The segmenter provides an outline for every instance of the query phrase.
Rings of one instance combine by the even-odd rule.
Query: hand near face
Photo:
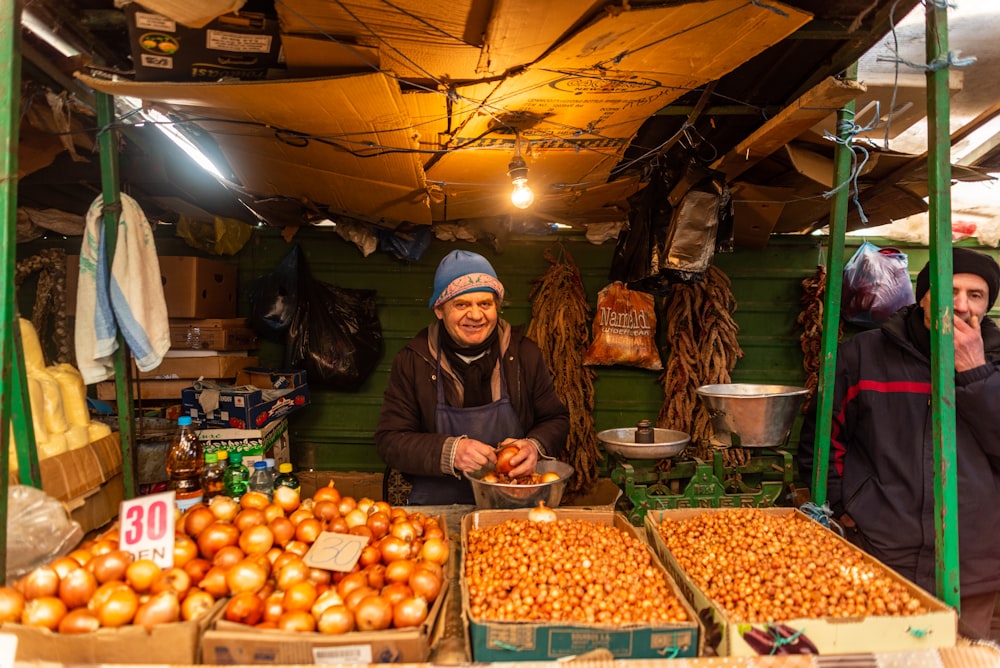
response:
[[[956,315],[954,319],[954,327],[955,369],[959,372],[966,371],[986,364],[982,335],[979,318],[974,315],[969,318],[968,323]]]

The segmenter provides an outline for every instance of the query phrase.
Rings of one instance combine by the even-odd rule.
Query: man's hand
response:
[[[514,467],[507,476],[514,478],[530,474],[534,472],[538,459],[538,451],[535,445],[532,441],[525,439],[517,439],[507,438],[498,445],[504,447],[512,444],[517,446],[519,451],[510,461]]]
[[[955,353],[955,368],[958,373],[982,366],[986,363],[982,336],[979,319],[974,314],[968,323],[958,317],[954,317],[954,330],[953,334]]]
[[[454,466],[456,470],[471,473],[487,467],[492,468],[496,462],[496,452],[493,446],[468,437],[460,439],[455,449]]]

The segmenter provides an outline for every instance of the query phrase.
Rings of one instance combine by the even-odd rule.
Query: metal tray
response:
[[[600,442],[607,452],[625,459],[636,460],[655,460],[677,456],[683,452],[690,440],[690,435],[679,431],[660,428],[654,428],[654,443],[635,443],[634,439],[636,428],[628,428],[610,429],[599,432],[597,436]]]

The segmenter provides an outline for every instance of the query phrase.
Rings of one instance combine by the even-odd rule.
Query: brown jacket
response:
[[[437,403],[436,344],[440,322],[436,322],[417,334],[394,359],[375,436],[377,451],[387,465],[402,472],[420,475],[457,475],[447,463],[453,460],[450,455],[459,434],[435,433],[435,411]],[[503,368],[509,396],[524,429],[524,437],[536,440],[545,456],[558,457],[564,448],[569,429],[568,411],[556,393],[547,367],[536,344],[522,335],[522,327],[498,320],[498,330]],[[442,359],[442,372],[446,381],[445,398],[450,406],[462,406],[462,389],[451,370],[446,359]],[[493,398],[499,399],[499,366],[493,373]]]

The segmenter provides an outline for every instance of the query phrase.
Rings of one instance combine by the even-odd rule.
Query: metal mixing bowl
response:
[[[680,431],[658,428],[654,428],[654,443],[635,443],[635,437],[636,427],[628,428],[610,429],[599,432],[597,436],[599,441],[606,451],[627,460],[657,460],[676,456],[683,452],[690,440],[690,435]]]
[[[781,447],[787,443],[793,423],[808,392],[807,388],[782,385],[752,384],[718,384],[701,386],[695,390],[708,409],[716,441],[721,444],[739,447]]]
[[[541,473],[556,472],[560,477],[557,481],[543,483],[522,485],[518,484],[504,484],[485,482],[479,478],[489,471],[484,471],[473,474],[466,474],[472,485],[477,509],[510,509],[535,507],[543,500],[547,506],[554,508],[559,505],[568,482],[574,471],[573,467],[561,461],[540,459],[536,465],[536,472]]]

